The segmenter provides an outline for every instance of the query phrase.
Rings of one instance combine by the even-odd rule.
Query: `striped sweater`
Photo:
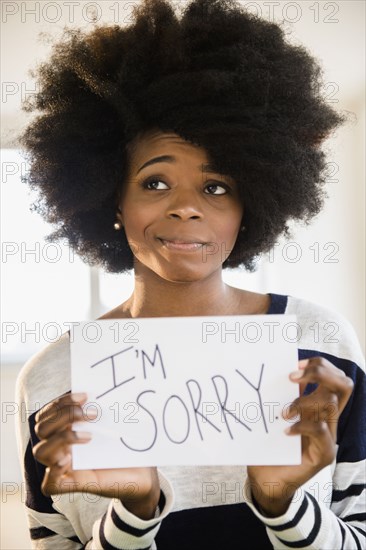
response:
[[[245,466],[195,467],[165,467],[159,469],[161,496],[154,518],[147,521],[139,518],[128,512],[120,501],[86,493],[74,493],[45,497],[40,490],[45,468],[33,458],[32,449],[38,440],[34,430],[36,412],[47,403],[70,390],[70,349],[69,334],[65,333],[56,343],[51,344],[31,358],[22,369],[17,382],[17,400],[20,408],[17,435],[19,452],[26,488],[26,509],[33,548],[67,550],[84,548],[89,549],[213,550],[231,548],[244,548],[250,541],[250,547],[260,550],[301,548],[325,550],[365,548],[366,534],[366,493],[365,489],[366,443],[366,393],[364,360],[356,336],[348,321],[335,312],[300,299],[270,293],[271,304],[268,314],[296,314],[299,327],[299,359],[322,356],[344,371],[354,382],[354,391],[339,420],[336,459],[333,464],[323,469],[296,492],[286,513],[279,517],[269,518],[262,515],[252,501]]]

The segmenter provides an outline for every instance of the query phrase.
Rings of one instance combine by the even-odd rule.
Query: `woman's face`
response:
[[[175,134],[156,132],[147,133],[136,141],[130,153],[129,173],[124,186],[120,206],[121,213],[119,217],[124,227],[127,239],[135,257],[135,270],[138,275],[144,267],[166,280],[176,282],[191,282],[205,279],[221,268],[233,248],[240,228],[243,212],[235,182],[227,176],[209,172],[208,159],[204,149],[193,146]]]

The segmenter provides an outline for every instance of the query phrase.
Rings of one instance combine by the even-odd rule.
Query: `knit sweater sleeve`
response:
[[[17,381],[16,398],[18,404],[17,435],[18,450],[25,486],[26,501],[25,506],[32,548],[37,549],[77,550],[83,548],[90,550],[99,549],[113,550],[156,549],[154,539],[159,529],[161,521],[169,514],[173,505],[173,490],[167,478],[159,471],[159,477],[161,492],[159,503],[153,519],[143,520],[129,512],[118,499],[111,499],[87,493],[71,493],[47,497],[41,493],[41,484],[46,468],[33,457],[33,447],[39,442],[34,429],[36,412],[53,399],[69,391],[69,378],[67,374],[68,352],[68,344],[64,341],[53,344],[31,358],[23,368]]]
[[[366,547],[366,388],[364,361],[357,338],[350,324],[339,314],[323,311],[318,325],[323,326],[330,322],[338,328],[337,337],[330,341],[324,336],[314,343],[314,333],[310,334],[306,327],[306,322],[300,322],[303,334],[299,354],[300,359],[315,356],[323,356],[340,369],[354,381],[354,389],[352,395],[338,422],[336,463],[329,467],[333,471],[331,483],[315,483],[311,480],[296,492],[286,513],[280,517],[270,518],[261,514],[252,499],[249,481],[247,480],[245,489],[246,501],[254,513],[266,526],[267,533],[275,549],[305,548],[317,550],[321,549],[358,550]],[[314,327],[314,314],[308,316],[309,326]]]
[[[148,521],[140,519],[129,512],[119,500],[115,499],[111,501],[105,514],[93,524],[93,538],[86,546],[87,549],[100,549],[113,550],[113,548],[137,550],[146,549],[154,550],[156,547],[154,539],[159,529],[161,521],[168,515],[171,504],[171,492],[168,481],[159,472],[159,477],[161,488],[161,495],[158,507],[154,518]],[[167,503],[166,494],[170,502]]]

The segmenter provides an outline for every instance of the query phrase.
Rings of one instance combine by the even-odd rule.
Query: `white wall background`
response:
[[[365,3],[361,1],[316,2],[303,0],[299,2],[240,2],[243,6],[267,19],[284,22],[291,41],[305,45],[320,61],[324,70],[325,93],[335,108],[356,113],[355,122],[339,130],[337,135],[327,142],[330,166],[328,189],[329,197],[323,212],[308,228],[295,228],[292,243],[280,242],[271,255],[262,259],[258,271],[252,275],[236,271],[226,273],[225,278],[234,285],[262,292],[287,293],[308,299],[339,311],[351,321],[364,348],[364,306],[365,300],[364,227],[365,75],[365,40],[364,35]],[[23,99],[36,88],[27,71],[37,62],[47,58],[51,45],[40,41],[39,33],[60,34],[64,25],[91,28],[93,15],[101,22],[127,24],[132,6],[138,2],[81,1],[72,3],[62,2],[2,2],[1,27],[2,109],[2,149],[17,148],[16,135],[27,119],[20,109]],[[60,274],[61,265],[34,264],[30,257],[25,261],[15,254],[11,259],[3,260],[1,266],[6,284],[2,289],[5,307],[2,311],[2,322],[17,321],[57,320],[61,324],[65,321],[93,318],[113,307],[129,296],[132,288],[132,278],[108,275],[89,270],[77,263],[63,262],[64,275]],[[28,231],[41,223],[36,214],[29,214],[23,191],[15,192],[20,172],[9,176],[8,151],[4,151],[2,170],[3,223],[2,228],[3,241],[21,242],[26,240]],[[13,400],[15,378],[24,360],[38,346],[33,342],[30,348],[19,340],[14,340],[7,350],[1,372],[3,412]],[[13,418],[9,415],[2,417],[1,482],[21,483],[15,444]],[[21,548],[14,535],[7,539],[2,548]],[[79,294],[79,287],[86,292],[77,310],[72,293]],[[56,295],[49,286],[54,277],[61,277]],[[187,2],[173,2],[178,6]],[[40,340],[38,348],[46,343]]]

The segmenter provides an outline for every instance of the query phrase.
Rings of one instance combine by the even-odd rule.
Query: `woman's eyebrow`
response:
[[[141,166],[137,172],[137,174],[141,171],[148,166],[158,163],[162,162],[175,163],[177,159],[173,156],[168,155],[164,155],[151,159]],[[201,167],[202,172],[211,173],[219,173],[215,170],[213,166],[209,164],[202,164]]]

